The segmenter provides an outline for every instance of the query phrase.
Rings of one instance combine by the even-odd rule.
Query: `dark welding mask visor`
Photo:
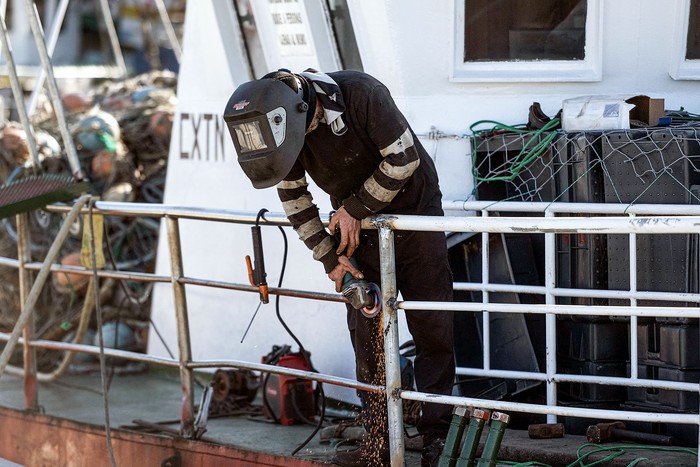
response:
[[[276,185],[288,174],[295,162],[304,143],[306,116],[308,105],[303,101],[302,96],[280,81],[272,79],[262,79],[242,84],[237,88],[229,100],[224,113],[224,117],[236,150],[239,164],[255,188],[266,188]]]

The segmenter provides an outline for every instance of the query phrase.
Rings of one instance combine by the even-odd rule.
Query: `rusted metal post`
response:
[[[394,245],[394,235],[392,230],[385,226],[380,226],[378,230],[381,276],[382,310],[385,358],[389,441],[392,467],[399,467],[404,465],[404,447],[402,401],[400,396],[401,386],[400,361],[398,338],[398,323],[396,303],[397,296]]]
[[[181,420],[180,432],[182,437],[190,439],[194,438],[194,406],[193,373],[187,366],[192,361],[185,286],[177,280],[184,276],[178,219],[170,216],[165,217],[167,227],[171,269],[171,281],[173,289],[179,352],[179,362],[182,397]]]
[[[25,408],[31,411],[38,411],[38,396],[37,379],[36,350],[28,344],[34,338],[35,326],[35,317],[31,316],[24,327],[23,332],[23,339],[24,392],[25,404]],[[27,213],[21,213],[16,216],[17,227],[18,245],[20,308],[24,309],[31,286],[31,275],[29,270],[24,266],[31,261],[31,249],[30,236]]]

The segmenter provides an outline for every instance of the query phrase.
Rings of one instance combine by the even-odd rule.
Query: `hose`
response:
[[[556,132],[552,131],[560,124],[559,118],[553,118],[540,129],[536,130],[532,130],[526,129],[524,124],[514,126],[510,126],[493,120],[480,120],[472,124],[469,128],[472,133],[472,172],[474,179],[481,182],[498,181],[511,181],[517,177],[521,171],[547,151],[556,136]],[[476,162],[477,152],[477,146],[476,141],[479,136],[493,135],[501,132],[507,132],[532,136],[523,146],[519,152],[510,163],[506,175],[482,176],[478,175],[478,167]],[[492,124],[493,126],[489,129],[485,129],[477,130],[476,127],[485,124]],[[545,132],[550,132],[546,136],[540,138]]]
[[[275,303],[276,315],[280,323],[294,341],[299,346],[299,351],[305,360],[308,367],[311,371],[317,371],[313,366],[310,360],[309,355],[301,342],[289,327],[282,317],[280,309],[280,295],[276,295]],[[321,407],[321,414],[314,430],[303,442],[292,451],[291,455],[293,456],[306,446],[321,428],[325,419],[325,395],[321,382],[317,382],[316,391],[319,397],[315,400],[322,400]],[[280,275],[277,287],[281,289],[286,268],[288,252],[288,242],[286,234],[281,226],[278,226],[283,238],[284,245]],[[265,396],[265,388],[269,378],[269,373],[263,383],[263,401],[266,405],[270,414],[275,418],[273,411],[270,410],[269,403]],[[268,210],[261,208],[256,219],[256,226],[261,218],[264,219],[264,214]],[[296,401],[292,401],[294,406]],[[294,407],[296,411],[299,407]]]

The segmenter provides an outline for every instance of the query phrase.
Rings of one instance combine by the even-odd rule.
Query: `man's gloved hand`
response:
[[[339,264],[327,275],[331,280],[335,282],[335,288],[336,292],[341,292],[344,277],[346,273],[350,273],[354,277],[358,279],[363,279],[363,274],[356,268],[351,263],[347,256],[343,255],[338,257]]]
[[[360,239],[361,221],[353,217],[346,211],[344,207],[340,207],[332,216],[329,225],[329,230],[332,236],[336,234],[336,230],[340,230],[340,241],[336,253],[339,255],[344,254],[348,257],[351,257],[356,249],[359,245]]]

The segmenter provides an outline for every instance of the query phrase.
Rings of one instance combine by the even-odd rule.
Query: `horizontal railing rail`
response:
[[[389,417],[389,434],[393,465],[403,462],[403,442],[402,399],[547,415],[548,422],[562,416],[689,424],[700,425],[700,414],[640,412],[562,406],[557,403],[557,383],[582,383],[683,391],[700,392],[700,383],[640,378],[637,372],[637,321],[638,317],[700,318],[700,308],[683,306],[640,306],[637,302],[645,300],[700,304],[700,293],[637,290],[636,266],[637,262],[636,235],[700,234],[700,206],[676,205],[636,205],[455,201],[444,204],[447,211],[461,211],[459,216],[429,217],[402,215],[379,215],[363,221],[363,228],[379,229],[382,272],[382,293],[387,381],[386,386],[376,386],[345,378],[270,365],[233,360],[194,361],[189,350],[185,286],[202,286],[257,293],[259,289],[249,285],[186,276],[182,270],[178,221],[182,219],[253,225],[257,220],[262,225],[289,226],[284,214],[267,212],[261,220],[253,213],[227,210],[140,203],[125,203],[96,201],[93,210],[107,216],[152,217],[165,219],[171,260],[173,269],[170,275],[110,270],[98,270],[52,264],[49,271],[136,281],[171,283],[174,290],[180,352],[178,358],[165,358],[111,349],[102,350],[106,356],[180,368],[183,391],[182,435],[192,437],[192,370],[229,367],[310,379],[371,392],[386,392]],[[474,312],[482,314],[483,349],[489,349],[491,341],[489,319],[491,313],[541,314],[545,316],[547,366],[542,372],[493,369],[488,351],[483,352],[482,368],[459,367],[456,374],[497,378],[528,380],[545,383],[547,391],[546,405],[528,404],[446,395],[427,394],[401,389],[400,384],[396,315],[397,311],[418,309],[451,312]],[[455,290],[482,293],[481,302],[429,302],[399,301],[393,275],[393,234],[395,230],[462,232],[476,232],[482,235],[482,280],[478,282],[455,282]],[[630,330],[630,377],[563,374],[557,371],[556,350],[557,315],[576,316],[619,317],[627,319]],[[592,289],[556,287],[556,235],[570,233],[603,235],[622,234],[629,236],[629,290]],[[545,236],[545,285],[528,285],[494,283],[490,280],[488,235],[503,234],[540,234]],[[97,354],[100,347],[41,340],[19,339],[24,346]],[[335,302],[346,301],[341,295],[270,287],[271,294]],[[501,303],[491,300],[496,292],[539,295],[545,303],[535,304]],[[557,303],[558,297],[616,299],[628,300],[629,305],[570,305]],[[0,257],[0,265],[27,271],[45,268],[45,264]],[[71,206],[51,205],[47,210],[58,213],[70,212]],[[0,333],[0,341],[10,341],[10,334]],[[529,213],[527,217],[513,217],[512,213]],[[91,210],[82,208],[84,215]]]

